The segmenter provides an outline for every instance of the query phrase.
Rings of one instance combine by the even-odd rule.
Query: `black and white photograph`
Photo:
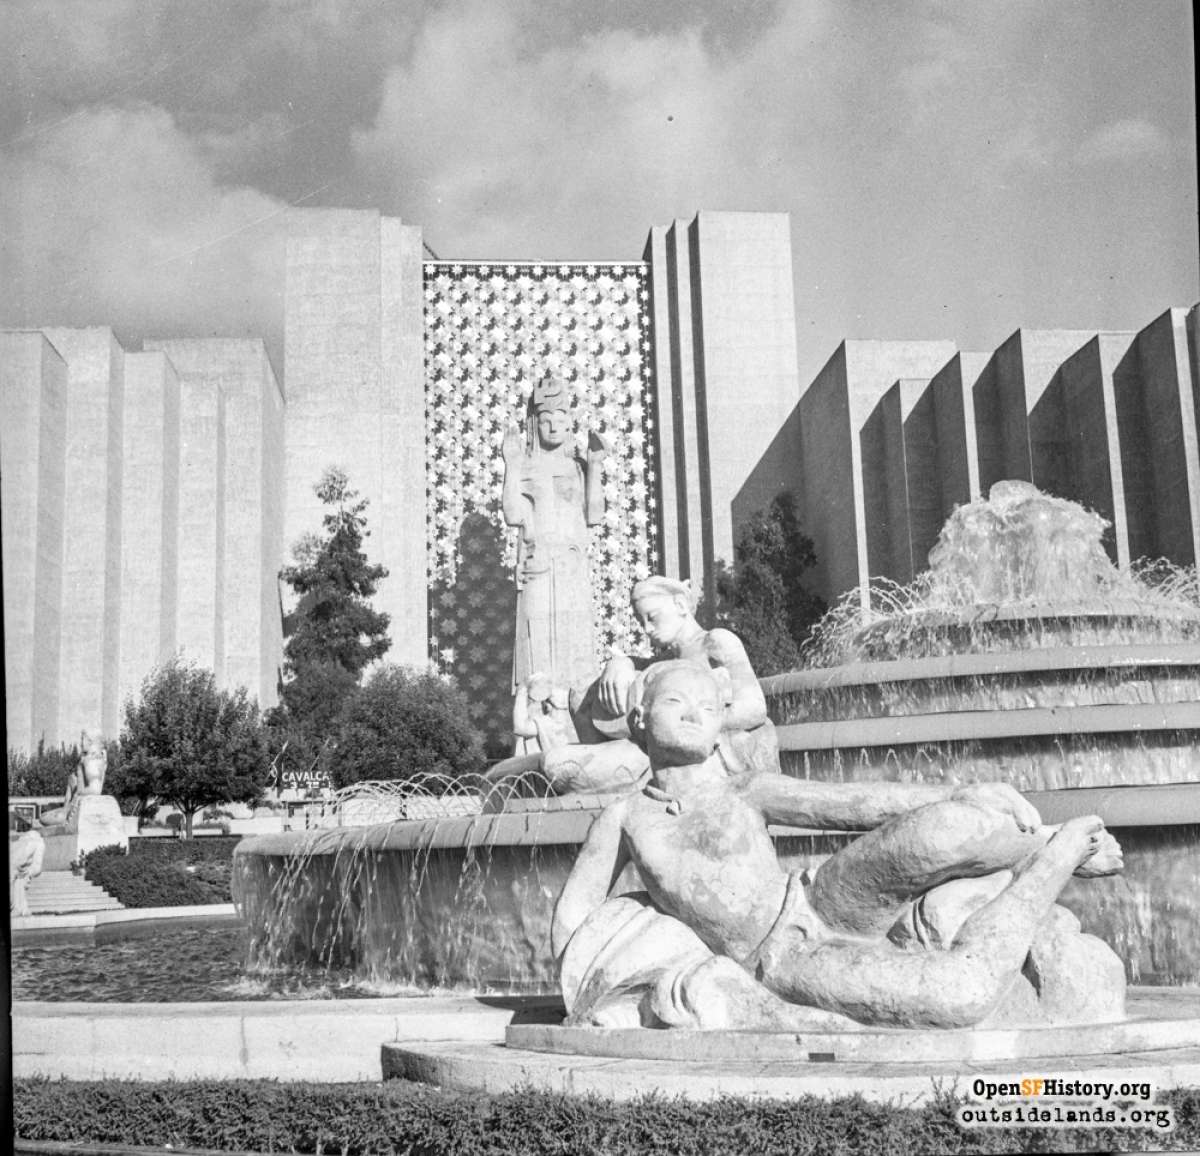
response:
[[[1139,1152],[1200,1150],[1200,229],[1193,5],[1172,0],[6,0],[0,8],[0,498],[10,897],[8,1099],[13,1150],[23,1156],[151,1154]]]

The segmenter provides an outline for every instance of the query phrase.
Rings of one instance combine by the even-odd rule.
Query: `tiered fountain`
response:
[[[1200,603],[1194,574],[1168,573],[1156,583],[1115,570],[1101,548],[1103,521],[1074,504],[1043,495],[1024,483],[1000,483],[988,498],[955,511],[931,557],[931,569],[914,587],[852,595],[825,623],[809,669],[762,680],[779,734],[784,774],[823,779],[1004,780],[1033,795],[1048,820],[1097,811],[1116,829],[1127,853],[1125,875],[1066,895],[1066,902],[1122,955],[1134,982],[1181,983],[1200,980],[1200,920],[1196,919],[1200,778]],[[251,969],[287,965],[353,968],[366,979],[428,987],[552,991],[556,982],[548,935],[552,907],[595,809],[498,813],[407,819],[378,825],[246,839],[235,855],[235,898],[251,930]],[[816,862],[840,837],[778,832],[777,849],[793,864]]]
[[[854,591],[825,619],[813,650],[813,668],[762,680],[773,718],[779,727],[782,768],[789,775],[824,780],[1006,781],[1029,794],[1049,822],[1084,812],[1099,812],[1117,832],[1127,855],[1125,875],[1089,888],[1072,888],[1065,901],[1124,957],[1133,982],[1193,982],[1200,977],[1200,937],[1195,896],[1200,888],[1196,854],[1200,817],[1200,594],[1195,573],[1159,565],[1138,576],[1113,567],[1102,547],[1103,520],[1073,503],[1044,495],[1025,482],[1002,482],[987,498],[960,508],[950,517],[930,558],[930,568],[912,587]]]

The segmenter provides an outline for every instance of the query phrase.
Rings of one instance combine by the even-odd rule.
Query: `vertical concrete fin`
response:
[[[681,543],[681,531],[686,536],[686,509],[681,510],[680,480],[677,475],[678,403],[676,398],[677,384],[671,368],[670,277],[667,256],[667,228],[656,226],[651,229],[643,256],[649,266],[650,278],[650,297],[649,338],[652,353],[656,408],[655,412],[657,497],[659,531],[658,554],[663,572],[669,574],[680,573]]]
[[[695,393],[695,420],[696,468],[698,473],[699,509],[703,595],[709,605],[714,604],[715,585],[714,514],[709,428],[709,414],[705,360],[703,268],[698,214],[687,230],[691,322],[692,326],[693,377]],[[724,560],[731,564],[734,560],[731,548]]]

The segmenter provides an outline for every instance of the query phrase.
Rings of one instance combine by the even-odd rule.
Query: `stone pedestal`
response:
[[[78,798],[75,812],[67,823],[48,825],[42,832],[46,842],[45,871],[68,870],[78,858],[100,847],[117,845],[128,852],[129,842],[125,819],[114,796],[109,795],[83,795]]]
[[[103,846],[119,845],[123,850],[128,850],[128,839],[123,818],[116,800],[112,795],[84,795],[79,798],[76,819],[76,856],[82,855]]]

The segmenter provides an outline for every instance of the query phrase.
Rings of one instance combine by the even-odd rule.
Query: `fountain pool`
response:
[[[1135,983],[1200,983],[1196,898],[1200,891],[1200,597],[1194,573],[1159,569],[1150,577],[1115,570],[1101,547],[1104,525],[1094,514],[1021,483],[1000,483],[989,498],[955,511],[931,556],[931,570],[912,587],[854,591],[832,612],[812,650],[809,668],[762,681],[779,735],[783,773],[814,779],[884,779],[955,783],[1002,779],[1037,795],[1058,817],[1104,810],[1126,849],[1126,874],[1067,895],[1086,926],[1117,946]],[[246,839],[235,854],[234,895],[250,930],[250,971],[284,965],[352,970],[371,982],[526,991],[551,990],[556,979],[547,941],[553,904],[595,811],[521,811]],[[814,867],[847,836],[778,830],[775,843],[789,869]],[[1122,798],[1095,800],[1095,790],[1137,792],[1139,807]]]

